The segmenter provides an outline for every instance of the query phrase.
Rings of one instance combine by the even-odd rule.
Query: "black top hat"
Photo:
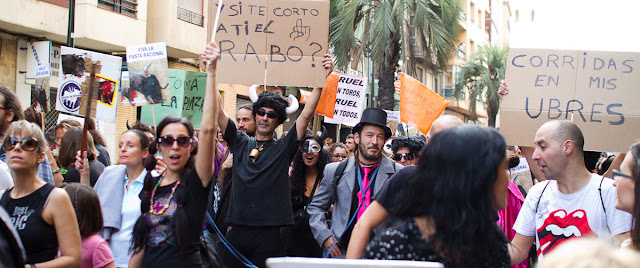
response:
[[[359,133],[362,127],[366,125],[372,125],[380,127],[384,129],[385,133],[385,138],[388,139],[391,135],[391,129],[386,125],[387,121],[387,113],[383,109],[377,108],[368,108],[363,111],[360,122],[352,128],[352,133]]]

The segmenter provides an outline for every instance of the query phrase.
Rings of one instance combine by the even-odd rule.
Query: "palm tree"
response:
[[[469,93],[469,106],[473,119],[477,120],[476,109],[476,101],[482,101],[483,95],[487,105],[488,125],[495,128],[495,122],[499,107],[499,99],[498,92],[499,86],[505,75],[508,48],[502,48],[490,46],[483,46],[461,67],[457,75],[454,92],[454,96],[458,101],[466,88]]]
[[[458,0],[332,0],[330,14],[329,40],[336,62],[336,68],[343,70],[347,69],[352,60],[357,62],[361,56],[370,53],[379,75],[378,107],[390,110],[394,109],[394,74],[403,50],[403,44],[408,53],[403,53],[409,60],[408,70],[415,72],[413,56],[413,48],[408,40],[415,37],[426,50],[426,58],[433,61],[431,67],[435,69],[444,70],[448,60],[452,57],[460,25],[458,19],[460,10]],[[416,31],[409,31],[411,21],[410,17],[414,18],[411,26],[415,26]]]

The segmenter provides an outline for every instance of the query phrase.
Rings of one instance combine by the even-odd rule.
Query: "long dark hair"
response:
[[[630,146],[629,150],[633,157],[635,161],[631,162],[631,174],[635,179],[634,201],[633,218],[633,228],[631,231],[632,242],[633,246],[636,250],[640,250],[640,162],[640,141]]]
[[[151,202],[150,197],[154,187],[159,178],[153,178],[149,171],[145,178],[143,188],[140,194],[142,215],[138,219],[134,227],[132,245],[135,254],[141,252],[147,245],[149,238],[149,226],[145,218],[146,214],[149,210]],[[178,206],[170,222],[172,228],[175,232],[175,236],[178,247],[183,254],[190,244],[190,240],[188,224],[188,216],[184,208],[187,204],[187,195],[186,182],[184,176],[181,176],[180,183],[175,192],[175,199]],[[194,137],[194,129],[190,121],[183,117],[173,116],[167,116],[158,124],[157,128],[156,138],[149,146],[149,150],[150,156],[144,162],[145,168],[150,171],[155,169],[155,159],[150,159],[157,151],[158,139],[164,128],[169,124],[178,123],[184,125],[187,129],[189,136]],[[191,156],[187,162],[185,170],[194,168],[194,161],[193,157],[197,152],[197,145],[191,152]]]
[[[82,238],[88,237],[102,230],[103,226],[103,216],[100,207],[100,201],[98,196],[91,186],[78,183],[69,183],[63,187],[69,196],[73,205],[77,218],[80,233]]]
[[[428,240],[432,241],[436,251],[446,262],[454,264],[486,262],[490,254],[487,242],[495,240],[495,233],[487,231],[495,228],[494,187],[498,174],[498,168],[506,153],[506,143],[501,134],[494,129],[476,126],[463,126],[444,130],[434,135],[422,152],[415,172],[409,179],[408,185],[398,194],[390,213],[405,218],[428,216],[434,221],[435,232]]]
[[[306,190],[306,183],[305,176],[307,167],[304,163],[302,156],[303,154],[299,149],[294,157],[293,164],[293,168],[291,174],[289,178],[290,184],[290,191],[292,197],[297,196],[303,196]],[[318,161],[315,167],[317,170],[317,178],[322,178],[324,168],[327,164],[331,162],[331,158],[329,154],[325,149],[321,149],[319,156]],[[303,138],[303,142],[309,139],[312,139],[319,143],[322,147],[322,140],[320,137],[313,135],[307,135]]]

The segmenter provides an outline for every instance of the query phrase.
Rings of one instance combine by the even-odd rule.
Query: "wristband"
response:
[[[60,173],[60,169],[59,168],[55,168],[57,169],[52,170],[52,174],[54,174],[54,175],[58,173]]]

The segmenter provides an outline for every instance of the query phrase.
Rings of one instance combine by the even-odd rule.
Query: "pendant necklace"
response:
[[[151,214],[158,215],[162,215],[168,208],[177,188],[180,184],[180,180],[178,180],[172,188],[171,191],[170,195],[166,203],[167,204],[161,205],[159,200],[154,206],[154,199],[157,188],[160,186],[161,182],[164,178],[164,176],[162,176],[158,181],[153,190],[151,194],[150,201],[150,207],[149,211]]]

